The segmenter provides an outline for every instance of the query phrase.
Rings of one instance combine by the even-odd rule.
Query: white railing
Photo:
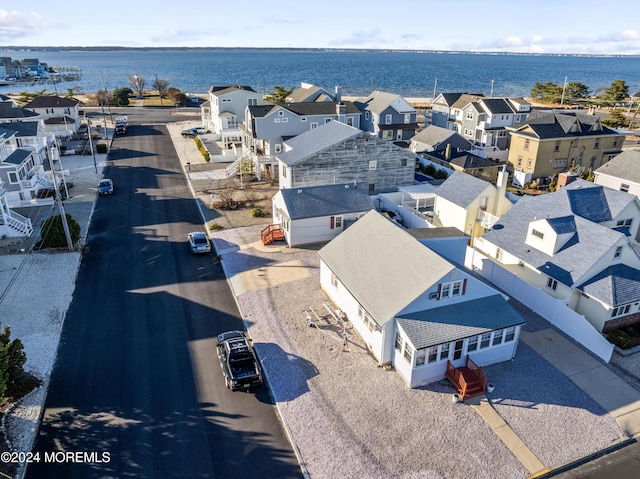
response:
[[[26,236],[30,236],[33,231],[31,220],[11,210],[8,210],[5,215],[6,225],[18,231]]]
[[[499,217],[491,214],[483,210],[479,210],[478,213],[477,220],[483,228],[488,229],[492,228],[495,223],[499,220]]]
[[[225,174],[226,178],[231,178],[235,177],[238,173],[240,163],[243,157],[238,157],[235,161],[225,168]]]

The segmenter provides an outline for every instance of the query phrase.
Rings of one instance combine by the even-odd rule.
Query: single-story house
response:
[[[294,246],[331,240],[363,215],[374,208],[371,198],[363,185],[352,183],[338,184],[286,189],[280,189],[272,199],[273,222],[279,224],[284,232],[285,240],[289,246]]]

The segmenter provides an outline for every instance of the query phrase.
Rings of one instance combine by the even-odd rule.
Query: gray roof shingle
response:
[[[640,151],[630,150],[626,150],[621,153],[600,167],[595,171],[596,175],[601,174],[607,175],[631,182],[640,184]]]
[[[582,284],[578,288],[587,294],[606,302],[610,306],[615,307],[639,301],[640,299],[640,270],[636,269],[624,264],[617,264],[609,267]]]
[[[319,251],[319,256],[356,300],[361,304],[378,324],[382,324],[390,320],[419,296],[432,287],[444,276],[456,268],[453,265],[422,244],[404,230],[374,210],[365,215]]]
[[[454,341],[500,329],[517,326],[525,322],[509,303],[501,295],[498,294],[477,299],[450,304],[440,307],[402,315],[396,319],[416,349],[424,348]]]
[[[338,184],[285,189],[280,190],[291,220],[296,220],[308,218],[364,212],[372,210],[374,207],[367,190],[352,183],[347,184]]]
[[[465,208],[483,192],[491,184],[485,181],[462,172],[455,171],[436,189],[436,195],[449,201],[457,205]]]

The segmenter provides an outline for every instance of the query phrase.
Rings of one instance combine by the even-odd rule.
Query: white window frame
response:
[[[556,279],[549,277],[547,281],[546,288],[555,291],[557,291],[557,287],[558,283]]]
[[[619,306],[613,309],[611,315],[612,318],[623,316],[629,313],[631,307],[631,303],[625,305]]]
[[[478,336],[474,336],[469,338],[468,337],[467,346],[467,353],[477,351],[479,343],[479,338]]]
[[[385,124],[390,125],[388,124],[392,124],[393,116],[392,114],[386,114],[385,117]]]
[[[370,160],[369,163],[369,169],[370,171],[377,170],[377,160]]]

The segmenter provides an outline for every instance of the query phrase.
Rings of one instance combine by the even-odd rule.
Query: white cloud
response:
[[[44,24],[44,18],[35,12],[26,13],[14,11],[8,11],[0,9],[0,39],[11,41],[21,37],[25,37],[33,33],[33,29],[42,27]]]

